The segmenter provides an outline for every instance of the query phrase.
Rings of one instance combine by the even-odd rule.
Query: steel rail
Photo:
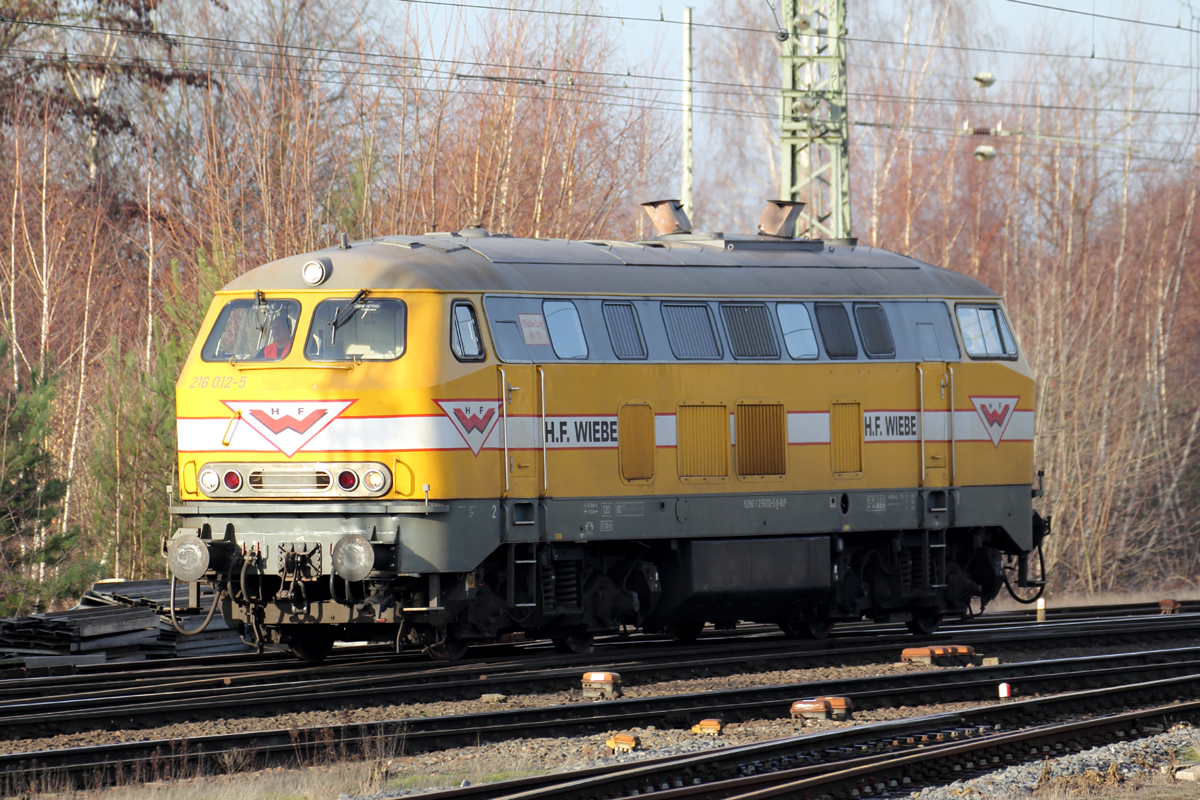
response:
[[[129,686],[146,687],[186,680],[222,682],[227,679],[245,682],[249,674],[260,673],[283,682],[288,669],[297,675],[319,674],[323,671],[340,674],[386,665],[390,671],[402,670],[431,671],[450,676],[458,669],[485,672],[531,670],[549,663],[557,666],[577,662],[585,669],[603,664],[603,656],[617,656],[619,651],[637,651],[643,660],[681,661],[690,655],[705,655],[706,663],[721,664],[722,660],[708,658],[716,648],[738,640],[739,650],[760,652],[768,658],[792,656],[833,660],[833,651],[865,659],[888,655],[892,649],[920,641],[939,641],[970,636],[973,644],[1034,645],[1039,639],[1124,634],[1134,638],[1187,634],[1189,626],[1200,630],[1200,615],[1177,614],[1172,616],[1124,617],[1114,621],[1093,618],[1064,620],[1033,624],[1022,620],[994,619],[986,623],[948,628],[922,640],[905,633],[870,636],[871,629],[846,630],[839,636],[823,642],[788,640],[779,635],[762,636],[749,629],[740,634],[708,636],[688,649],[677,644],[662,648],[662,639],[611,640],[590,655],[574,657],[545,653],[550,646],[537,641],[524,647],[529,654],[514,659],[511,644],[484,645],[478,648],[491,656],[433,668],[424,656],[400,656],[372,651],[343,656],[321,666],[300,665],[283,654],[263,654],[261,661],[246,661],[244,657],[216,656],[158,662],[161,666],[147,666],[148,662],[102,665],[80,668],[79,674],[0,679],[0,700],[106,690],[115,691],[124,679]],[[1062,627],[1072,625],[1098,625],[1105,629],[1082,631]],[[1026,631],[1017,635],[1003,635],[1005,631]],[[114,668],[95,673],[96,666]]]
[[[218,677],[163,684],[134,691],[121,687],[112,690],[0,701],[0,738],[28,738],[54,732],[90,730],[98,726],[126,728],[146,727],[159,720],[174,720],[182,714],[191,719],[222,717],[232,709],[245,716],[293,709],[298,705],[331,708],[369,702],[373,704],[429,701],[435,698],[476,698],[487,692],[540,692],[569,690],[579,687],[580,668],[505,671],[492,664],[488,672],[428,669],[408,674],[381,674],[376,666],[352,671],[340,667],[331,678],[325,671],[307,679],[288,670],[243,679]],[[1163,670],[1181,668],[1173,665],[1143,666],[1147,660],[1186,661],[1200,659],[1200,649],[1185,649],[1049,660],[978,668],[970,672],[925,672],[936,685],[966,681],[1014,679],[1023,675],[1046,675],[1089,665],[1094,676],[1098,665],[1113,664]],[[760,669],[776,661],[780,667],[796,668],[795,653],[744,653],[719,659],[705,658],[677,660],[666,666],[653,662],[608,664],[601,667],[618,671],[628,680],[637,676],[662,678],[664,671],[683,676],[743,670],[748,660]],[[888,690],[913,683],[912,673],[807,684],[809,693],[838,694]],[[781,703],[800,689],[788,686],[730,690],[732,697],[748,697],[753,692],[768,698],[767,703]],[[693,695],[619,702],[673,710]],[[283,693],[276,682],[262,683],[263,677],[275,677],[287,683]],[[895,659],[894,648],[881,653]],[[511,664],[522,668],[527,662],[517,661]],[[844,659],[847,653],[839,650],[835,655]]]
[[[884,790],[912,784],[912,778],[922,776],[913,766],[985,750],[1004,767],[1021,760],[1012,748],[1022,743],[1049,742],[1035,757],[1061,752],[1053,746],[1072,733],[1078,741],[1107,730],[1136,734],[1160,732],[1169,722],[1200,717],[1200,701],[1189,701],[1151,709],[985,735],[982,729],[1068,710],[1096,711],[1097,705],[1112,704],[1120,695],[1135,700],[1144,693],[1169,694],[1172,687],[1133,683],[1113,690],[1080,692],[856,727],[753,744],[568,773],[559,773],[424,794],[423,800],[581,800],[599,797],[615,798],[650,793],[661,800],[738,797],[742,800],[764,800],[769,796],[799,797],[855,791]],[[1155,728],[1136,730],[1132,721],[1155,723]],[[772,794],[759,797],[750,793],[763,784]],[[1192,691],[1200,690],[1193,675]],[[969,735],[973,729],[984,735]]]
[[[780,707],[779,699],[759,696],[740,704],[732,691],[686,696],[677,707],[662,707],[663,697],[535,709],[521,709],[457,717],[421,718],[287,730],[251,731],[195,738],[185,741],[157,740],[25,753],[0,754],[0,774],[12,780],[33,780],[49,771],[62,775],[89,775],[91,780],[118,780],[147,775],[148,764],[156,764],[159,771],[180,769],[223,754],[254,755],[300,761],[333,752],[345,754],[369,750],[388,740],[401,740],[409,752],[514,738],[571,735],[637,725],[680,726],[707,716],[722,715],[728,720],[779,716],[787,706]],[[1193,664],[1188,675],[980,707],[933,718],[960,720],[955,724],[975,726],[1028,719],[1082,707],[1092,713],[1108,704],[1141,702],[1166,695],[1175,698],[1200,694],[1200,665]],[[938,689],[927,683],[916,691],[935,691],[944,703],[957,684],[949,683]],[[1076,672],[1049,676],[1070,683],[1087,674]],[[1042,679],[1029,676],[1019,684],[1031,691]],[[1127,667],[1110,670],[1110,680],[1129,673]],[[876,730],[883,723],[844,730]],[[892,698],[902,702],[902,692],[895,691]],[[708,753],[709,761],[720,754]],[[909,724],[907,720],[886,725]]]

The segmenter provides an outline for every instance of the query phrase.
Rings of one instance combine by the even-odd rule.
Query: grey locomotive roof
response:
[[[320,290],[411,289],[456,292],[511,292],[564,295],[711,296],[818,296],[997,297],[994,292],[975,279],[878,248],[823,243],[818,240],[770,240],[760,237],[722,237],[718,234],[672,236],[638,243],[509,238],[475,231],[466,234],[380,237],[352,243],[349,249],[334,247],[276,260],[241,275],[225,288],[229,291],[299,291],[311,288],[301,278],[301,266],[314,259],[324,261],[329,273]]]

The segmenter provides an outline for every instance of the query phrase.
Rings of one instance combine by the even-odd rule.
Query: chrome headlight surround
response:
[[[328,275],[328,269],[324,263],[315,259],[304,264],[302,268],[301,275],[304,282],[310,286],[317,286],[324,282]]]

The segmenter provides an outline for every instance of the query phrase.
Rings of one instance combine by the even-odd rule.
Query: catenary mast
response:
[[[813,238],[844,238],[852,236],[849,188],[849,134],[846,68],[846,0],[782,0],[783,20],[782,68],[783,86],[780,103],[781,153],[781,197],[807,203],[797,225],[798,232]]]

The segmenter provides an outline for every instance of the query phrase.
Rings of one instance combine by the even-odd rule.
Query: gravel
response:
[[[515,740],[413,755],[400,754],[381,760],[380,792],[358,796],[360,800],[381,800],[414,794],[432,789],[452,788],[465,779],[474,784],[547,772],[566,772],[615,764],[634,763],[645,759],[679,755],[849,727],[860,724],[920,716],[975,707],[981,703],[958,703],[856,711],[852,721],[772,719],[727,724],[719,737],[698,736],[687,729],[661,729],[654,726],[622,728],[619,732],[633,734],[641,740],[639,750],[608,756],[605,741],[611,733],[570,737]]]
[[[1182,759],[1193,760],[1196,755],[1194,749],[1200,741],[1200,733],[1189,727],[1181,727],[1158,735],[1127,742],[1118,742],[1053,759],[1019,765],[940,787],[927,787],[911,796],[925,800],[961,800],[965,797],[1028,796],[1041,788],[1056,785],[1068,790],[1103,786],[1159,772]]]
[[[178,719],[171,723],[134,730],[97,730],[41,737],[0,741],[0,752],[28,752],[124,742],[189,739],[205,735],[262,730],[287,730],[352,723],[392,721],[407,718],[470,714],[496,710],[497,702],[478,700],[364,706],[334,710],[316,710],[261,716],[245,716],[230,712],[230,717],[204,720]],[[762,685],[776,685],[930,670],[926,665],[883,663],[877,664],[764,671],[722,676],[626,685],[624,695],[632,698],[717,690]],[[1135,644],[1109,643],[1088,647],[1063,647],[1050,652],[998,647],[988,649],[983,655],[1000,657],[1002,663],[1127,652],[1138,648]],[[503,708],[529,708],[589,702],[575,691],[505,696]],[[1175,641],[1153,647],[1182,647],[1200,644],[1195,637],[1181,637]],[[598,650],[598,659],[603,660],[606,654]]]

